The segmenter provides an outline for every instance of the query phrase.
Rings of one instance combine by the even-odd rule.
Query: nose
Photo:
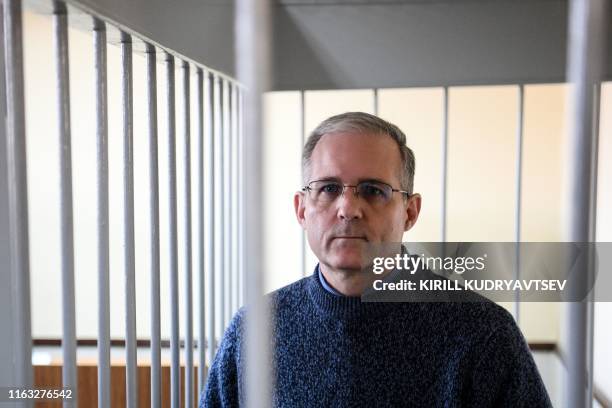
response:
[[[363,217],[363,201],[357,196],[356,192],[356,188],[351,186],[347,186],[344,191],[342,195],[337,199],[337,214],[339,219],[346,220],[350,220],[359,219]]]

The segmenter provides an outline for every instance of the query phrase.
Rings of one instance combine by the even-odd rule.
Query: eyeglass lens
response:
[[[383,183],[371,182],[362,182],[354,186],[345,186],[339,182],[329,181],[316,181],[309,184],[311,197],[317,202],[324,203],[330,203],[343,194],[345,188],[353,188],[356,195],[371,204],[383,204],[389,201],[392,195],[392,187]]]

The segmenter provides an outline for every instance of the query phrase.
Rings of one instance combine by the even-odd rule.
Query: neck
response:
[[[388,271],[381,275],[375,275],[358,270],[339,270],[320,263],[319,266],[320,270],[328,284],[345,296],[356,297],[361,296],[366,289],[372,287],[373,281],[376,279],[380,279],[386,275]]]

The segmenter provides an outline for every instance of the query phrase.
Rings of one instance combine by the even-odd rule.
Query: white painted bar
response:
[[[231,138],[231,232],[231,273],[232,277],[231,294],[231,313],[232,315],[239,309],[239,263],[238,259],[239,255],[238,250],[239,229],[238,224],[238,208],[239,204],[238,197],[238,132],[237,99],[237,88],[235,84],[230,83],[230,99],[231,103],[230,107],[231,117],[230,130]]]
[[[170,381],[171,385],[171,408],[180,408],[180,355],[179,332],[179,312],[178,269],[177,219],[176,150],[176,126],[175,103],[175,78],[174,57],[166,53],[167,88],[166,86],[168,123],[167,133],[168,139],[168,197],[169,225],[169,241],[170,307],[171,331],[170,345],[171,351]]]
[[[67,12],[65,4],[60,2],[55,2],[53,13],[53,41],[57,78],[57,102],[59,129],[60,194],[61,230],[62,298],[63,333],[62,343],[63,355],[62,374],[63,386],[74,388],[75,401],[78,397],[77,382],[75,293],[74,270],[74,241],[73,218],[72,169],[71,146],[69,72]],[[64,400],[63,407],[74,406],[71,402]]]
[[[520,252],[521,232],[522,210],[522,184],[523,150],[524,105],[524,84],[518,85],[518,95],[516,147],[516,177],[515,186],[516,190],[515,195],[515,240],[516,244],[515,255],[515,270],[514,279],[520,280]],[[513,313],[518,325],[520,322],[520,290],[515,291],[515,299]]]
[[[207,314],[206,329],[207,347],[206,351],[208,364],[212,364],[216,347],[216,305],[215,290],[216,278],[215,269],[216,265],[215,226],[215,172],[215,123],[216,115],[214,111],[215,105],[215,97],[214,93],[215,83],[214,75],[207,71],[204,92],[205,135],[204,145],[205,165],[204,172],[207,189],[204,194],[205,200],[205,272],[206,276],[205,283]]]
[[[97,169],[97,195],[98,209],[97,213],[98,251],[98,373],[98,408],[110,408],[110,289],[109,266],[109,180],[108,157],[108,108],[107,85],[107,48],[106,25],[102,20],[94,19],[93,41],[94,46],[95,94],[96,116]]]
[[[185,279],[184,283],[185,309],[185,398],[184,403],[186,407],[192,407],[194,399],[193,378],[193,304],[192,251],[192,222],[191,199],[191,146],[190,123],[190,70],[188,62],[183,62],[182,67],[182,80],[183,114],[184,129],[183,150],[184,156],[183,160],[184,194],[183,202],[184,208],[184,257]]]
[[[150,375],[151,387],[151,408],[161,408],[161,326],[160,321],[161,317],[160,294],[160,242],[159,201],[159,174],[158,151],[157,102],[157,84],[156,65],[157,61],[155,47],[147,43],[146,48],[147,80],[147,86],[146,91],[147,101],[149,156],[149,176],[150,200],[149,204],[151,249],[150,258],[150,264],[151,338],[151,371]]]
[[[593,127],[594,87],[600,85],[605,55],[604,48],[609,4],[608,0],[570,0],[567,63],[567,76],[571,92],[569,115],[570,130],[568,140],[567,159],[569,179],[566,200],[568,204],[569,233],[568,240],[572,242],[592,242],[594,227],[594,202],[596,198],[596,189],[593,182],[596,176],[596,168],[592,165],[596,163],[597,145]],[[592,371],[589,366],[593,350],[588,347],[592,333],[588,328],[589,314],[592,307],[588,299],[578,302],[568,303],[566,316],[567,372],[565,387],[565,400],[568,406],[579,408],[592,406],[592,388],[588,386],[592,381]],[[584,275],[585,282],[591,280],[589,259],[575,267],[581,271],[587,271]]]
[[[9,248],[6,254],[11,267],[4,276],[10,277],[10,284],[12,294],[10,315],[2,314],[2,322],[10,321],[11,355],[13,361],[5,362],[6,376],[13,378],[16,386],[31,387],[33,382],[31,339],[29,243],[28,218],[27,166],[25,131],[24,81],[23,64],[22,13],[21,0],[3,0],[2,5],[2,35],[2,65],[4,77],[3,91],[6,101],[0,102],[5,109],[6,129],[6,167],[0,168],[0,175],[6,176],[6,185],[2,185],[7,191],[6,210]],[[31,403],[24,402],[24,406],[31,406]]]
[[[222,93],[223,97],[222,110],[222,133],[223,155],[223,166],[222,170],[223,178],[223,251],[224,267],[222,271],[224,279],[223,292],[223,315],[224,327],[228,326],[231,319],[231,287],[232,283],[231,266],[231,161],[231,143],[230,120],[231,120],[229,82],[224,80],[222,83]]]
[[[448,87],[443,87],[443,114],[442,140],[442,161],[441,198],[442,202],[441,209],[441,242],[446,242],[447,232],[447,215],[448,189],[447,187],[448,171],[448,112],[449,104]]]
[[[241,256],[248,260],[248,270],[243,270],[246,295],[246,306],[247,310],[245,319],[246,347],[246,406],[261,408],[271,406],[270,362],[269,337],[269,311],[263,297],[264,281],[263,239],[264,235],[263,203],[261,191],[265,191],[262,168],[263,136],[262,94],[269,89],[271,77],[270,65],[271,17],[271,2],[267,0],[237,0],[236,5],[236,18],[235,22],[237,66],[238,78],[245,85],[244,118],[244,127],[249,133],[244,138],[243,198],[247,197],[250,203],[244,207],[245,215],[243,222],[245,231],[243,252]]]
[[[214,172],[214,188],[213,192],[214,200],[214,215],[215,219],[214,228],[214,249],[215,253],[214,257],[215,289],[218,295],[216,298],[217,301],[213,310],[216,316],[215,320],[220,326],[220,332],[214,334],[221,336],[226,326],[224,313],[225,295],[224,290],[225,286],[224,267],[223,236],[224,225],[223,224],[224,217],[223,172],[223,128],[222,124],[223,112],[222,113],[223,99],[222,88],[219,77],[215,76],[213,92],[214,136]],[[216,345],[217,339],[214,340]]]
[[[204,96],[204,74],[202,68],[197,68],[196,73],[196,120],[197,124],[196,139],[197,186],[197,209],[198,217],[196,247],[196,255],[197,263],[196,270],[198,278],[198,309],[199,311],[197,345],[198,351],[198,376],[197,389],[200,393],[205,384],[206,368],[206,304],[204,256],[205,236],[204,205]]]
[[[134,224],[134,186],[133,151],[134,147],[133,134],[133,83],[132,60],[132,44],[130,36],[122,32],[120,45],[121,53],[121,77],[123,133],[123,154],[124,206],[123,212],[124,232],[124,262],[125,284],[125,312],[126,378],[126,407],[131,408],[136,408],[138,404],[136,345],[136,298],[135,275],[135,247]]]

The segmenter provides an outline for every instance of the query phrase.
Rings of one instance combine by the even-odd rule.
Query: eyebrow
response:
[[[391,186],[393,185],[390,182],[383,180],[375,178],[361,178],[359,179],[358,179],[357,183],[368,182],[375,182],[385,184]],[[327,176],[329,177],[325,177],[317,178],[311,181],[331,181],[335,182],[342,183],[341,179],[339,177]]]

